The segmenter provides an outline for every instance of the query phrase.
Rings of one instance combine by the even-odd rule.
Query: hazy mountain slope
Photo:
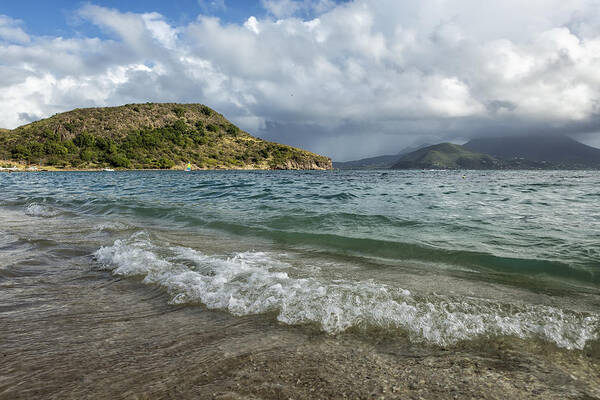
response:
[[[45,165],[54,165],[81,168],[90,168],[108,166],[127,168],[169,168],[191,162],[196,168],[301,169],[331,169],[331,162],[329,158],[289,146],[258,139],[239,129],[220,114],[206,106],[199,104],[148,103],[144,104],[133,104],[117,107],[77,109],[19,127],[12,131],[0,134],[0,159],[10,159]]]
[[[424,145],[413,146],[405,148],[395,155],[385,155],[344,162],[333,162],[333,167],[340,169],[387,169],[393,166],[403,155],[428,146],[430,144],[422,144]]]
[[[388,168],[396,162],[397,162],[402,155],[400,153],[395,155],[386,155],[367,158],[363,159],[344,162],[333,162],[333,167],[340,169],[384,169]]]
[[[584,166],[596,167],[600,166],[600,149],[594,148],[583,144],[568,137],[560,136],[532,136],[528,137],[508,137],[486,138],[473,139],[462,146],[471,151],[489,154],[495,157],[508,160],[518,158],[524,159],[536,162],[543,162],[550,163],[557,166],[570,167],[586,167]]]

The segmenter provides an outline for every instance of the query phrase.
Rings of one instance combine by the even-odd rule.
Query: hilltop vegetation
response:
[[[96,168],[107,167],[144,169],[181,167],[189,161],[196,168],[214,169],[219,168],[274,169],[331,169],[331,162],[329,158],[289,146],[258,139],[241,130],[209,107],[199,104],[166,104],[146,103],[104,108],[77,109],[22,126],[12,131],[0,132],[0,159],[20,161],[33,164],[75,168]]]

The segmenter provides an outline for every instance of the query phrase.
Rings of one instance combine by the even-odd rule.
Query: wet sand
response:
[[[175,306],[167,304],[168,298],[160,289],[145,285],[133,279],[118,279],[105,272],[91,271],[83,264],[66,272],[40,272],[39,265],[28,268],[22,265],[14,276],[0,276],[0,399],[105,399],[126,398],[145,399],[168,398],[231,399],[520,399],[583,399],[600,398],[600,368],[598,349],[583,351],[560,350],[547,344],[507,339],[443,348],[412,343],[405,339],[378,332],[352,332],[336,336],[326,335],[311,327],[292,327],[278,324],[272,316],[235,317],[225,313],[205,310],[201,305]]]

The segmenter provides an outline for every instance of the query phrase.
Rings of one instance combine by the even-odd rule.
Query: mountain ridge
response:
[[[580,143],[570,138],[556,138],[542,141],[540,137],[532,138],[518,138],[513,141],[508,137],[503,138],[493,138],[475,139],[462,146],[457,144],[443,143],[427,147],[405,155],[395,164],[390,168],[395,169],[473,169],[477,170],[496,169],[501,170],[534,169],[600,169],[600,150]],[[518,147],[518,143],[525,143],[529,146]],[[497,158],[496,154],[505,155]]]
[[[566,136],[514,136],[510,137],[477,138],[471,140],[462,146],[468,150],[485,153],[497,158],[505,160],[523,159],[535,162],[549,163],[558,167],[562,166],[569,167],[600,167],[600,149],[586,145]]]

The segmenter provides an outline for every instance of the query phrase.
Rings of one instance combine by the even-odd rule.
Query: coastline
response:
[[[392,169],[343,169],[332,167],[320,167],[316,165],[311,165],[310,168],[303,168],[302,166],[292,165],[287,168],[271,168],[264,165],[250,165],[243,167],[235,167],[224,165],[209,168],[207,167],[199,167],[194,165],[190,171],[272,171],[285,170],[296,171],[300,170],[311,171],[413,171],[472,171],[476,172],[485,171],[524,171],[528,172],[567,171],[597,171],[597,169],[587,168],[575,168],[571,169],[567,168],[545,169],[503,169],[491,170],[469,169],[404,169],[406,170]],[[149,168],[124,168],[105,166],[101,167],[87,168],[60,167],[35,164],[27,164],[10,160],[0,160],[0,173],[23,172],[106,172],[109,168],[110,172],[119,171],[186,171],[186,164],[179,164],[167,169]],[[6,168],[7,164],[14,167]]]
[[[186,164],[180,164],[168,169],[144,169],[124,168],[105,167],[89,168],[55,167],[57,166],[45,166],[34,164],[26,164],[8,160],[0,160],[0,165],[10,165],[13,167],[0,167],[0,172],[61,172],[106,172],[106,168],[113,169],[109,172],[120,171],[186,171]],[[223,165],[212,168],[192,166],[191,171],[215,171],[219,170],[230,171],[264,171],[287,170],[319,170],[323,171],[332,170],[332,168],[325,168],[314,166],[311,168],[297,168],[293,166],[289,168],[280,169],[278,168],[274,169],[263,166],[247,166],[243,168]]]

